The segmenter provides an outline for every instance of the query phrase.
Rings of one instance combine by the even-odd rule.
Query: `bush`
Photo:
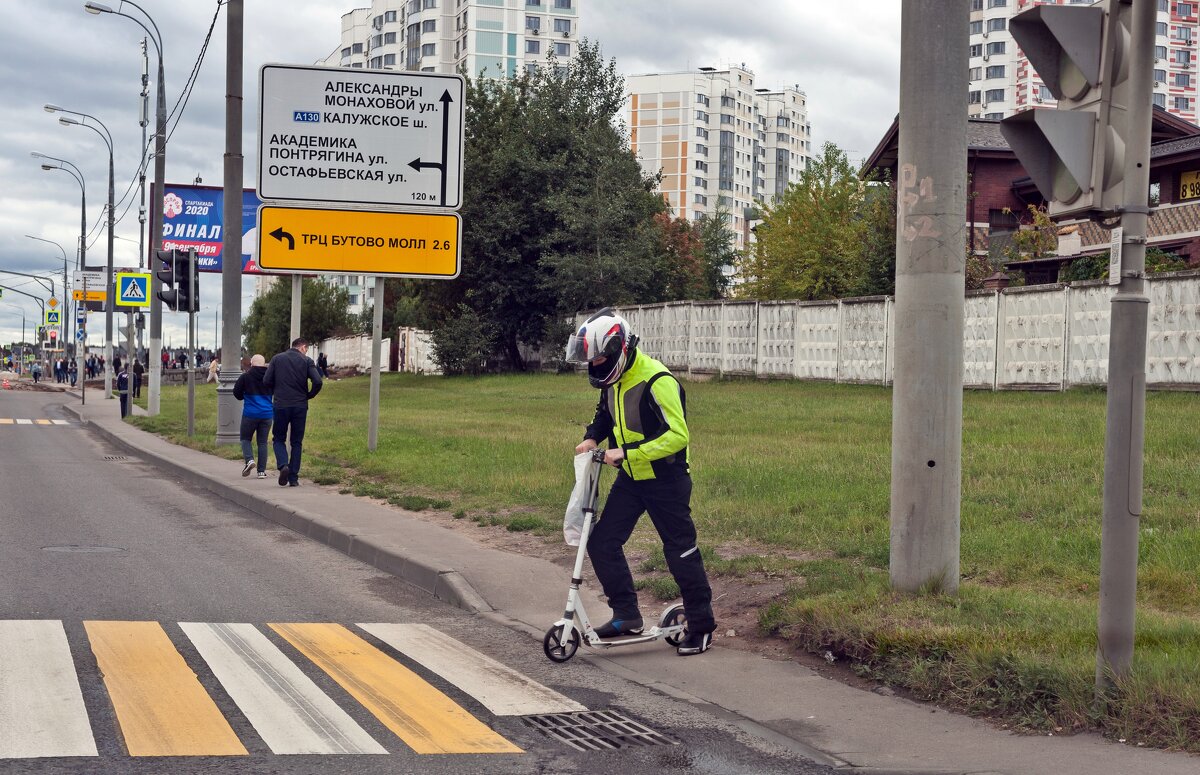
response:
[[[468,306],[460,303],[455,316],[448,319],[431,332],[432,358],[445,375],[480,374],[485,370],[487,357],[494,351],[494,336],[488,333],[489,329],[482,317]]]

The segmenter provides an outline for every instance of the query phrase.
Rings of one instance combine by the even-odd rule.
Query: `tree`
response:
[[[288,349],[291,315],[291,283],[278,280],[261,296],[255,299],[242,325],[245,345],[252,352],[270,356]],[[349,312],[349,294],[345,288],[338,288],[318,280],[304,279],[302,283],[301,302],[301,335],[312,342],[318,342],[331,336],[350,333],[354,325],[353,316]]]
[[[843,152],[831,143],[825,143],[820,154],[809,162],[799,181],[788,187],[780,201],[767,207],[764,221],[755,229],[758,239],[741,264],[741,272],[745,280],[738,295],[760,299],[830,299],[854,295],[863,285],[867,272],[862,245],[866,225],[860,215],[866,185]]]
[[[881,183],[867,186],[860,208],[860,215],[863,229],[861,241],[862,263],[865,270],[861,285],[856,295],[891,295],[895,293],[896,251],[896,206],[895,191],[885,178]]]
[[[697,237],[701,244],[701,266],[703,286],[694,298],[705,299],[720,299],[728,295],[731,283],[730,273],[737,264],[739,256],[735,246],[735,234],[730,226],[729,210],[719,203],[713,216],[704,213],[694,224]]]
[[[1063,282],[1102,279],[1108,278],[1110,254],[1107,250],[1099,254],[1077,258],[1061,270],[1059,279]],[[1183,270],[1188,268],[1187,260],[1178,255],[1155,247],[1147,247],[1145,261],[1146,272],[1150,274]]]

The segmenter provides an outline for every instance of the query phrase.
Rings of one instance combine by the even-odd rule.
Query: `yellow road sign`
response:
[[[52,309],[56,308],[59,302],[57,298],[52,296],[47,302],[47,305]]]
[[[86,298],[84,290],[72,290],[72,299],[76,301],[103,302],[106,298],[106,294],[103,290],[97,291],[90,290],[86,292]]]
[[[266,272],[352,274],[422,278],[451,279],[459,274],[461,242],[461,218],[454,212],[405,213],[283,207],[263,204],[258,211],[258,264]]]

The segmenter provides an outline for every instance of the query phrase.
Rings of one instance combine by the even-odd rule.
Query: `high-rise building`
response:
[[[755,75],[743,65],[720,69],[705,67],[690,71],[636,75],[626,77],[627,99],[625,111],[632,148],[647,173],[662,172],[659,190],[675,215],[692,220],[717,213],[718,207],[728,213],[739,249],[750,241],[750,227],[757,218],[756,204],[778,198],[790,183],[798,180],[811,152],[811,127],[807,119],[806,94],[797,87],[774,90],[755,88]]]
[[[968,103],[970,116],[999,119],[1033,107],[1056,105],[1055,100],[1014,40],[1008,29],[1011,17],[1037,4],[1090,5],[1090,0],[971,0]],[[1158,11],[1154,74],[1154,104],[1193,123],[1197,120],[1197,2],[1178,2],[1174,0],[1157,0]]]
[[[502,77],[544,65],[550,53],[562,68],[576,55],[579,38],[579,6],[583,0],[371,0],[371,6],[353,9],[342,16],[340,45],[317,65],[356,68],[451,73],[464,72],[473,76]],[[373,301],[373,278],[353,275],[328,275],[326,281],[349,290],[352,312],[359,313]]]

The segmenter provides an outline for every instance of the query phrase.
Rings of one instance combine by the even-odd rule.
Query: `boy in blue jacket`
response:
[[[240,437],[244,460],[242,476],[247,477],[255,467],[256,461],[252,453],[252,440],[257,433],[257,470],[259,479],[267,478],[266,470],[268,450],[267,441],[273,418],[272,390],[263,383],[267,369],[265,357],[260,354],[252,356],[250,369],[242,374],[235,383],[233,393],[236,398],[244,403],[240,428]]]

